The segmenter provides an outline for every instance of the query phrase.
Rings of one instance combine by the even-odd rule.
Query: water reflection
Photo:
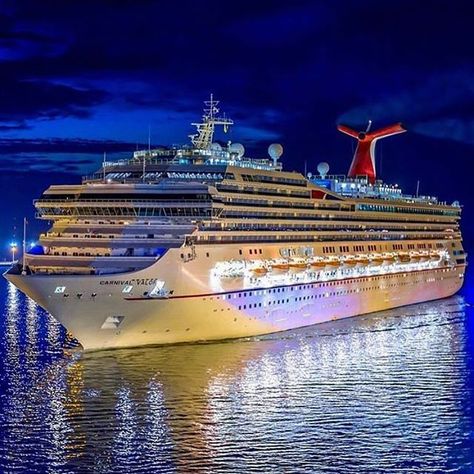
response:
[[[82,354],[62,349],[67,335],[52,319],[9,286],[5,294],[6,316],[2,327],[2,369],[0,471],[17,468],[29,471],[156,472],[421,472],[468,472],[472,467],[472,378],[468,308],[462,297],[341,321],[252,340],[224,343],[121,350]]]

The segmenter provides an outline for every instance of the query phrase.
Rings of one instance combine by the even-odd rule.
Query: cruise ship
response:
[[[376,140],[406,131],[401,124],[359,132],[341,124],[338,129],[358,141],[348,175],[329,175],[327,162],[318,164],[315,174],[284,171],[281,163],[282,145],[270,144],[267,158],[248,158],[242,144],[214,140],[217,127],[227,130],[234,122],[219,112],[219,103],[212,96],[205,102],[204,112],[189,145],[153,148],[134,152],[128,160],[104,161],[100,170],[75,185],[51,185],[35,203],[38,218],[52,223],[48,231],[40,236],[39,245],[29,250],[4,276],[57,319],[78,340],[85,350],[238,338],[267,334],[435,299],[451,296],[461,288],[467,264],[460,229],[461,205],[439,201],[436,197],[404,194],[398,186],[386,184],[377,178],[374,153]]]

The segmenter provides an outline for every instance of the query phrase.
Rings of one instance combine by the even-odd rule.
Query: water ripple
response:
[[[74,345],[64,330],[51,317],[7,283],[1,283],[0,294],[4,316],[0,321],[0,472],[91,472],[108,473],[131,472],[200,472],[365,473],[474,473],[473,364],[474,357],[472,308],[461,296],[278,334],[232,342],[110,351],[82,354],[70,348]]]

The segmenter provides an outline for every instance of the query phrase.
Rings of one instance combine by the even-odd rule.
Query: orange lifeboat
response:
[[[398,258],[401,263],[406,263],[410,262],[410,256],[407,254],[399,254]]]
[[[288,262],[272,262],[271,265],[272,270],[278,272],[286,272],[288,271],[290,267]]]
[[[435,262],[440,260],[441,258],[438,252],[430,252],[430,261]]]
[[[420,262],[425,262],[429,261],[429,255],[425,253],[426,254],[421,255],[420,258]]]
[[[308,268],[308,264],[304,261],[290,261],[289,264],[290,270],[295,271],[303,271],[307,269]]]
[[[260,276],[265,275],[268,271],[269,270],[265,267],[263,266],[259,266],[251,269],[251,270],[255,275]]]

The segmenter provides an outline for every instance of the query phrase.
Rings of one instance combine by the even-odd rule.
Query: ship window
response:
[[[206,252],[206,257],[209,258],[209,252]]]
[[[122,288],[122,293],[124,293],[128,294],[132,291],[133,287],[132,285],[125,285],[123,289]]]
[[[59,294],[64,293],[66,288],[65,286],[57,286],[55,289],[54,293]]]

